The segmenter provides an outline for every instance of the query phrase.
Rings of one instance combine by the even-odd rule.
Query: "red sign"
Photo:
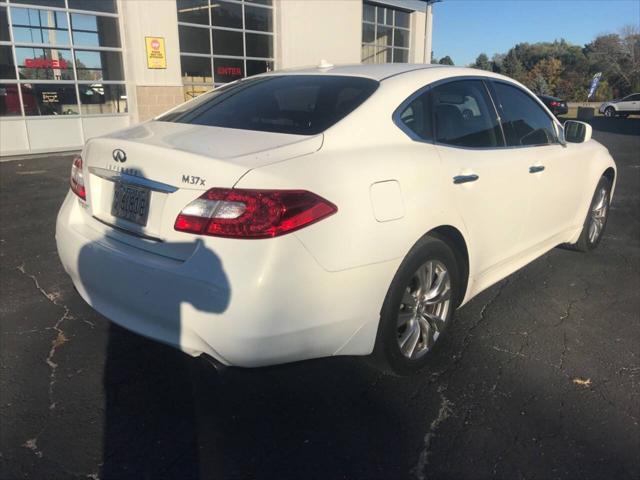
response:
[[[218,66],[216,70],[218,75],[231,76],[242,76],[242,71],[240,67],[232,67]]]
[[[155,39],[151,41],[151,46],[153,50],[158,50],[160,47],[160,42],[156,39]]]
[[[63,59],[57,60],[53,59],[39,58],[33,59],[25,59],[24,63],[25,67],[32,68],[41,68],[64,69],[68,69],[68,63]]]

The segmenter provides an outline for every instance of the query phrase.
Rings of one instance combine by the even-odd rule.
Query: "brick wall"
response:
[[[185,102],[184,98],[183,87],[175,86],[136,86],[138,114],[138,121],[144,121],[152,118],[179,104]]]

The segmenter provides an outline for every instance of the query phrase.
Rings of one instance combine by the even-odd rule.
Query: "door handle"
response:
[[[530,166],[529,169],[529,173],[536,173],[541,172],[545,170],[545,167],[543,166]]]
[[[479,179],[479,176],[475,174],[471,174],[467,175],[462,175],[454,176],[453,179],[453,183],[456,184],[460,184],[464,183],[473,182]]]

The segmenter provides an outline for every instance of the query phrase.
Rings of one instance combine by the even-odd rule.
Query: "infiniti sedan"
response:
[[[604,233],[617,170],[608,150],[591,138],[591,126],[569,120],[563,126],[533,93],[510,78],[483,71],[453,67],[403,64],[338,66],[323,65],[318,68],[263,74],[218,88],[143,124],[90,141],[72,163],[69,191],[57,218],[56,238],[60,259],[80,294],[94,309],[123,327],[178,348],[192,356],[205,356],[222,365],[254,367],[336,355],[366,355],[387,371],[405,375],[423,367],[453,319],[454,311],[479,293],[561,243],[583,252],[596,248]]]

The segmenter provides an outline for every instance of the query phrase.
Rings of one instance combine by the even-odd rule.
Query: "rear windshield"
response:
[[[360,77],[317,75],[284,75],[257,77],[221,87],[158,118],[159,121],[173,122],[250,130],[305,135],[313,135],[322,132],[342,119],[366,100],[378,87],[378,81]]]

